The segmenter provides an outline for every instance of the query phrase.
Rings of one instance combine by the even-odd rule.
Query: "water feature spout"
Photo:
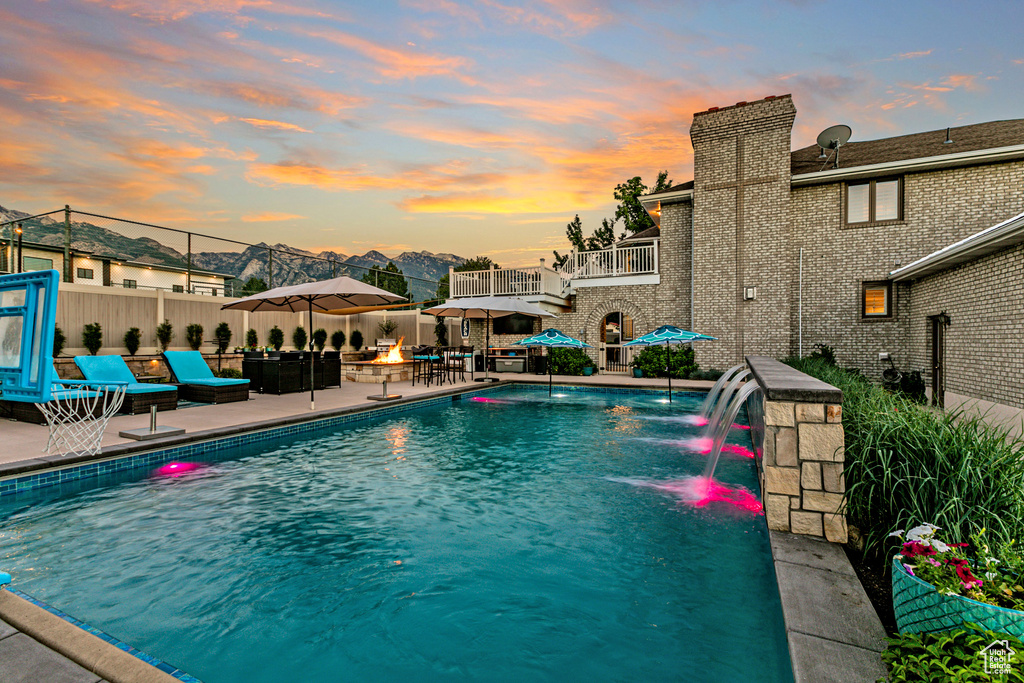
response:
[[[713,386],[702,404],[699,414],[705,418],[709,418],[712,410],[720,393],[725,385],[734,374],[745,367],[742,363],[726,370],[718,379]]]
[[[722,448],[727,437],[731,426],[748,397],[761,389],[757,382],[751,381],[741,388],[732,399],[724,415],[724,419],[719,423],[713,437],[711,452],[704,473],[704,477],[711,480],[713,476]],[[717,426],[713,424],[708,427]]]
[[[703,435],[705,437],[713,437],[717,432],[721,423],[722,417],[740,383],[746,379],[750,374],[750,370],[742,370],[735,375],[722,392],[709,419]]]

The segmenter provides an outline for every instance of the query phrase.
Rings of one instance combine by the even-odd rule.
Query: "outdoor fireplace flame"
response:
[[[395,345],[391,347],[387,353],[383,353],[373,360],[371,362],[375,364],[396,364],[403,363],[405,360],[401,353],[401,347],[404,337],[401,337]]]

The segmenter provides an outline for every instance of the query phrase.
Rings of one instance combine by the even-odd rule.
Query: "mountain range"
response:
[[[283,286],[347,275],[360,280],[372,266],[384,267],[391,261],[406,275],[414,300],[424,300],[435,293],[438,280],[448,273],[449,268],[463,264],[467,259],[453,254],[424,251],[402,253],[392,258],[374,249],[361,255],[348,255],[332,251],[311,252],[281,243],[271,245],[264,243],[246,246],[240,251],[199,250],[211,246],[217,240],[193,235],[192,267],[234,276],[243,283],[253,276],[271,284],[269,250],[273,250],[273,286]],[[130,261],[185,268],[187,264],[187,237],[185,233],[111,219],[117,230],[84,221],[71,221],[72,245],[73,249]],[[0,223],[22,219],[25,242],[64,246],[64,217],[58,212],[59,221],[49,216],[29,219],[30,214],[0,206]],[[0,238],[10,237],[12,231],[0,227]]]

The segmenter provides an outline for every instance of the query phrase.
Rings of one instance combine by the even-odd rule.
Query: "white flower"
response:
[[[986,561],[986,564],[998,565],[1000,561],[996,558],[992,557],[987,557],[985,561]]]
[[[903,534],[904,534],[904,530],[897,530],[887,535],[889,536],[887,537],[893,537],[902,538]]]
[[[936,539],[931,539],[925,542],[931,545],[937,552],[942,553],[946,553],[950,549],[948,545]]]
[[[987,572],[986,571],[985,576],[988,581],[992,581],[997,577],[997,573],[993,572]]]
[[[934,525],[925,523],[907,532],[907,541],[924,541],[930,539],[940,528]]]

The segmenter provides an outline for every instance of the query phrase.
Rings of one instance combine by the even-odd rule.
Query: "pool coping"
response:
[[[841,547],[819,539],[768,531],[786,629],[795,683],[844,682],[857,680],[874,681],[887,674],[879,654],[885,646],[885,631]],[[301,426],[337,418],[367,419],[446,400],[457,400],[461,395],[517,385],[541,392],[544,384],[510,379],[480,385],[463,386],[391,401],[385,405],[368,403],[217,428],[144,442],[113,445],[92,456],[48,456],[0,464],[0,483],[50,472],[73,469],[212,442],[229,437],[275,433],[283,428]],[[635,394],[668,393],[664,387],[630,387],[613,383],[577,383],[561,381],[554,386],[576,390]],[[96,638],[104,646],[126,654],[127,643],[120,648]],[[802,588],[811,581],[818,591],[810,594]],[[59,619],[59,610],[36,608]],[[76,620],[68,617],[66,623],[84,633],[90,633],[75,625]],[[694,390],[675,390],[672,395],[684,395]],[[55,481],[35,488],[42,488],[61,482]],[[164,673],[151,666],[152,671]]]

